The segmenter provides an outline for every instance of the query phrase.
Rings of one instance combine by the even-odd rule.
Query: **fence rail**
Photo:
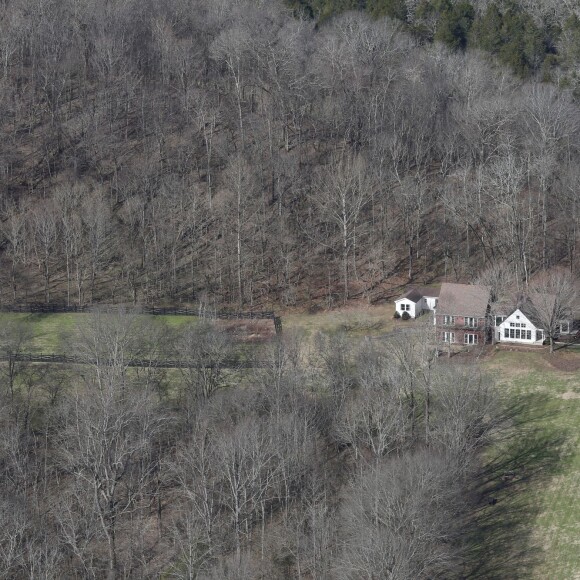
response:
[[[200,308],[165,307],[145,306],[136,306],[136,310],[144,314],[157,315],[169,315],[192,316],[207,318],[232,319],[274,319],[276,314],[272,311],[246,311],[236,312],[218,311]],[[25,303],[27,304],[7,305],[0,306],[0,312],[27,313],[84,313],[93,311],[103,308],[114,311],[126,308],[133,308],[132,306],[103,304],[103,305],[94,304],[84,305],[68,305],[53,303]]]
[[[243,361],[236,359],[225,359],[217,363],[209,363],[205,364],[196,362],[189,361],[165,359],[159,360],[135,359],[130,359],[124,362],[126,367],[151,368],[206,368],[239,369],[263,368],[267,366],[263,361]],[[46,354],[18,353],[10,355],[0,355],[0,362],[23,362],[57,364],[81,364],[88,365],[96,363],[88,358],[61,354]],[[105,361],[104,364],[112,364]]]
[[[161,307],[146,306],[137,307],[137,311],[144,314],[170,316],[193,316],[208,319],[233,320],[273,320],[277,335],[282,332],[282,321],[280,317],[275,315],[275,311],[268,311],[230,312],[209,310],[201,308]],[[101,308],[105,308],[113,311],[122,309],[127,307],[120,305],[86,305],[80,306],[74,305],[35,303],[0,306],[0,312],[42,314],[71,313],[86,313]]]

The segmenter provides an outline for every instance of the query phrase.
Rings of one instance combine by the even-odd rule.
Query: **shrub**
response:
[[[399,319],[401,318],[401,314],[396,310],[393,317],[395,318],[393,319]]]
[[[410,315],[409,313],[405,311],[402,315],[402,319],[405,320],[405,321],[410,319]]]

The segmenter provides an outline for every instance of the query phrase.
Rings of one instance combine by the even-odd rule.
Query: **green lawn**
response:
[[[75,328],[85,320],[89,314],[79,313],[53,314],[31,314],[9,313],[0,313],[0,325],[3,321],[12,320],[21,320],[31,325],[33,337],[29,351],[43,353],[61,353],[64,347],[62,346],[64,338],[74,332]],[[177,328],[183,325],[197,321],[198,317],[184,316],[154,316],[155,319],[166,324],[171,328]]]
[[[543,353],[522,353],[499,351],[484,363],[484,368],[496,375],[508,410],[508,427],[497,439],[487,455],[486,483],[483,487],[482,507],[477,516],[478,529],[473,560],[481,564],[470,576],[477,578],[532,578],[556,580],[580,579],[580,370],[558,370]],[[555,353],[556,367],[572,368],[580,357],[578,353]]]
[[[329,332],[347,331],[351,336],[377,335],[388,332],[395,328],[416,324],[412,321],[393,320],[394,304],[340,309],[310,314],[301,312],[293,313],[284,313],[282,317],[284,330],[299,330],[311,337],[316,331]],[[27,322],[32,326],[34,338],[31,347],[33,351],[46,353],[61,352],[62,338],[73,331],[88,315],[83,313],[75,314],[36,314],[0,313],[0,321],[19,319]],[[185,324],[197,321],[198,317],[184,316],[155,316],[157,320],[162,321],[171,328],[177,328]]]

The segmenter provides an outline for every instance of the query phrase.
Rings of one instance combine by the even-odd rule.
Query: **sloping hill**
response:
[[[271,303],[285,306],[341,303],[354,296],[376,301],[386,298],[402,280],[469,279],[488,263],[507,260],[514,277],[523,281],[537,269],[561,263],[576,269],[580,208],[577,191],[579,111],[570,92],[534,82],[524,83],[474,53],[452,52],[437,43],[425,46],[387,19],[373,20],[363,14],[350,13],[319,26],[296,17],[280,3],[184,1],[151,2],[47,1],[34,10],[24,0],[0,6],[2,32],[1,127],[0,280],[2,302],[65,301],[205,302],[211,305],[237,304],[249,309]]]

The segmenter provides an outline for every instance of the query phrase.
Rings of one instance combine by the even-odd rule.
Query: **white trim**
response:
[[[541,328],[536,327],[520,309],[517,309],[505,318],[503,322],[496,327],[496,337],[499,342],[503,342],[526,345],[542,345],[545,334]],[[538,331],[542,333],[539,339]]]

